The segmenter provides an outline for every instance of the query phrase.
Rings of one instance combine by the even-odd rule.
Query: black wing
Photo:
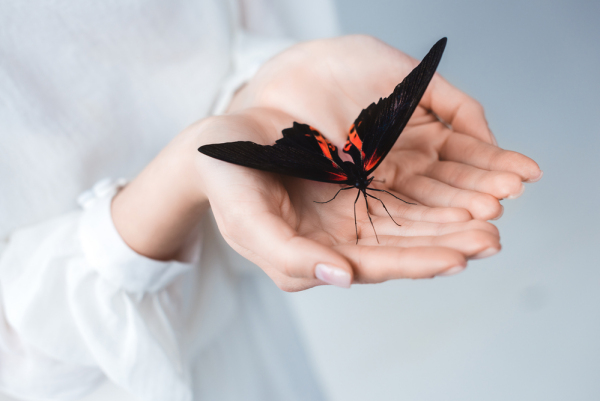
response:
[[[343,151],[351,155],[355,164],[360,165],[369,174],[379,165],[391,149],[419,103],[426,89],[436,70],[446,45],[447,39],[443,38],[435,44],[417,67],[399,84],[395,88],[391,96],[379,100],[377,104],[373,103],[362,111],[351,127],[347,141]]]
[[[277,140],[274,145],[260,145],[252,142],[246,141],[206,145],[197,149],[203,154],[223,161],[247,167],[316,181],[332,183],[342,183],[348,180],[348,176],[341,167],[342,161],[337,152],[337,148],[316,130],[308,125],[294,122],[293,127],[282,130],[283,138]]]

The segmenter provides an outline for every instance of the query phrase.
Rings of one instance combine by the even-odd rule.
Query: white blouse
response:
[[[133,252],[120,238],[110,216],[110,200],[126,180],[134,177],[179,131],[199,118],[224,110],[236,89],[265,61],[295,40],[334,35],[337,30],[332,2],[320,0],[196,0],[42,1],[0,2],[0,391],[17,398],[31,400],[77,400],[109,379],[139,400],[318,400],[322,397],[302,350],[280,291],[258,268],[232,251],[221,237],[210,215],[205,216],[196,257],[189,263],[154,261]]]

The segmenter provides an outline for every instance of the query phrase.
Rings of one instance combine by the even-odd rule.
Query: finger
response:
[[[393,279],[408,278],[430,278],[453,269],[463,269],[466,265],[466,260],[463,254],[453,249],[438,247],[423,247],[409,248],[374,246],[339,245],[335,248],[348,259],[352,265],[354,272],[354,281],[361,283],[377,283]]]
[[[411,247],[436,246],[454,249],[458,251],[468,258],[475,259],[492,256],[498,252],[501,248],[499,237],[485,230],[470,230],[435,236],[397,236],[379,235],[379,244],[374,237],[365,238],[359,242],[362,245],[368,245],[391,246],[408,248]]]
[[[470,190],[489,194],[499,199],[514,199],[521,195],[526,188],[521,181],[521,177],[514,173],[501,171],[489,171],[470,166],[465,164],[449,161],[440,161],[433,164],[430,170],[427,171],[427,177],[447,184],[456,188]]]
[[[281,273],[276,270],[270,270],[267,274],[272,281],[282,290],[286,292],[295,292],[302,291],[317,286],[324,285],[329,284],[316,278],[309,279],[305,278],[295,278],[287,276]]]
[[[402,183],[403,192],[419,202],[432,207],[452,207],[463,208],[469,211],[473,218],[483,220],[487,220],[500,217],[503,209],[498,200],[491,195],[469,190],[459,189],[439,181],[423,176],[414,175],[407,178]]]
[[[440,152],[440,157],[444,160],[454,161],[467,164],[482,169],[493,171],[504,171],[516,174],[525,182],[535,182],[541,178],[542,173],[537,163],[528,157],[516,152],[504,150],[496,146],[490,145],[467,135],[456,133],[449,135]]]
[[[373,223],[378,234],[381,235],[409,237],[428,236],[437,236],[461,232],[474,230],[487,232],[499,239],[499,232],[496,226],[486,221],[472,219],[466,222],[440,223],[424,222],[399,219],[395,221],[401,225],[397,225],[387,216],[383,217],[373,217]],[[360,220],[360,238],[359,243],[369,237],[374,236],[372,228],[367,218]]]
[[[247,217],[235,218],[224,224],[231,229],[225,231],[225,235],[232,230],[233,234],[233,242],[241,248],[240,253],[261,267],[275,282],[284,291],[294,291],[296,287],[292,285],[294,281],[288,278],[303,279],[318,279],[326,283],[342,287],[348,288],[352,282],[353,273],[350,265],[344,257],[330,247],[299,235],[292,229],[288,223],[279,216],[268,212],[252,213],[252,218]]]
[[[436,73],[430,83],[428,89],[421,102],[423,106],[431,110],[445,122],[451,125],[454,131],[460,132],[466,134],[490,144],[497,146],[497,141],[488,126],[483,107],[477,101],[448,83],[441,75]]]
[[[369,199],[369,208],[374,215],[385,216],[389,213],[395,217],[400,217],[416,221],[421,221],[445,223],[463,221],[467,221],[472,218],[468,211],[462,208],[430,207],[422,205],[411,205],[398,200],[388,193],[375,191],[368,188],[367,192],[371,197]],[[389,191],[400,199],[404,199],[402,194]]]

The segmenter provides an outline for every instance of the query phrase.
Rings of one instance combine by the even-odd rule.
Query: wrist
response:
[[[208,206],[208,201],[204,193],[194,163],[194,158],[197,154],[195,145],[185,138],[185,132],[177,137],[152,160],[137,177],[115,196],[112,203],[111,211],[114,224],[123,239],[131,249],[140,254],[153,259],[162,260],[182,259],[186,249],[197,230],[200,222]]]

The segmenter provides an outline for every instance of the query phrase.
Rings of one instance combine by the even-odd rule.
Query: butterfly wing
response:
[[[342,168],[342,161],[337,152],[337,148],[315,129],[307,125],[294,122],[293,127],[283,130],[283,138],[277,140],[274,145],[261,145],[247,141],[205,145],[197,149],[203,154],[223,161],[260,170],[322,182],[335,183],[342,183],[348,180],[348,176]]]
[[[435,44],[417,67],[399,84],[395,88],[390,96],[372,104],[362,111],[351,127],[347,141],[344,147],[344,151],[351,155],[356,165],[361,165],[368,175],[375,170],[391,149],[418,105],[426,89],[436,70],[445,48],[447,39],[443,38]]]

